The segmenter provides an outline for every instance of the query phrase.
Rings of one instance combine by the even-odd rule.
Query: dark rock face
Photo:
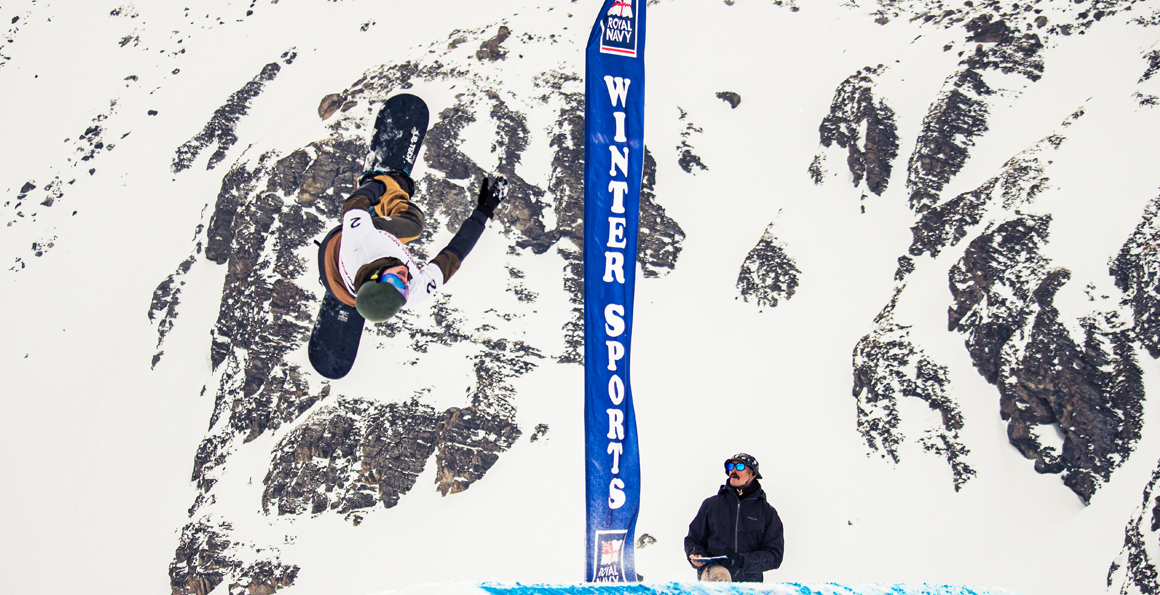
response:
[[[1148,66],[1144,73],[1139,80],[1137,84],[1142,84],[1151,79],[1160,69],[1160,50],[1155,50],[1144,55],[1144,59],[1148,62]],[[1137,91],[1134,95],[1139,105],[1146,107],[1152,107],[1160,104],[1160,97],[1150,94],[1145,94]]]
[[[232,95],[225,104],[216,110],[210,121],[200,133],[177,149],[171,168],[173,172],[177,173],[189,168],[201,152],[212,144],[216,144],[217,148],[210,157],[207,169],[212,169],[225,158],[227,152],[237,141],[236,128],[240,119],[248,113],[249,103],[261,93],[266,83],[273,80],[281,70],[281,66],[275,61],[266,65],[257,76]]]
[[[854,376],[853,395],[857,399],[858,429],[870,449],[897,464],[900,460],[899,449],[905,439],[899,428],[901,421],[897,406],[899,397],[914,397],[922,399],[939,417],[937,427],[926,430],[918,442],[925,451],[944,457],[951,469],[955,491],[959,491],[977,473],[964,461],[970,451],[961,440],[959,432],[963,427],[963,418],[950,394],[947,368],[938,364],[910,339],[909,327],[898,324],[894,318],[894,312],[902,287],[875,320],[875,330],[863,338],[854,349],[853,358]]]
[[[856,188],[865,177],[869,191],[880,196],[888,186],[892,168],[891,163],[897,155],[899,146],[894,111],[880,98],[876,103],[873,94],[874,77],[886,70],[883,65],[873,68],[867,67],[845,80],[835,93],[830,112],[819,127],[820,140],[824,147],[829,147],[834,143],[848,151],[847,165],[853,177]],[[820,171],[823,156],[819,155],[811,166],[811,171]],[[863,122],[866,128],[865,138],[860,138]],[[815,183],[820,182],[821,173],[814,175]]]
[[[499,454],[509,449],[522,433],[515,422],[516,407],[515,402],[516,393],[509,381],[529,372],[536,367],[535,360],[544,358],[538,350],[522,342],[482,338],[476,341],[484,350],[473,361],[476,378],[476,386],[470,397],[470,406],[463,408],[452,408],[446,411],[438,423],[437,489],[444,495],[461,492],[483,476],[499,458]]]
[[[667,215],[663,206],[658,202],[655,190],[656,182],[656,161],[650,151],[646,149],[643,165],[638,244],[638,262],[645,278],[658,278],[673,270],[682,249],[681,244],[685,238],[685,234],[679,224]]]
[[[1160,358],[1160,249],[1160,197],[1149,204],[1138,227],[1125,243],[1120,252],[1110,265],[1110,273],[1114,278],[1117,287],[1123,291],[1123,303],[1130,306],[1133,314],[1135,336],[1154,358]]]
[[[1160,462],[1144,490],[1141,504],[1125,528],[1124,545],[1119,555],[1112,563],[1108,573],[1107,584],[1110,592],[1138,595],[1152,595],[1160,592],[1160,580],[1156,568],[1158,561],[1154,553],[1155,544],[1159,541],[1157,534],[1160,530]]]
[[[1003,24],[991,25],[989,15],[983,15],[968,23],[967,28],[972,37],[999,38],[992,47],[985,49],[982,44],[960,63],[960,70],[948,80],[943,91],[927,114],[916,148],[909,161],[907,185],[912,210],[920,214],[939,203],[942,188],[964,167],[975,139],[988,130],[989,100],[996,93],[983,79],[987,71],[996,70],[1005,73],[1019,73],[1033,83],[1041,78],[1044,67],[1040,53],[1044,46],[1035,34],[1016,36]]]
[[[180,302],[179,298],[184,281],[179,278],[189,272],[196,260],[196,254],[181,263],[176,272],[170,275],[155,289],[148,317],[152,323],[158,313],[164,312],[157,324],[159,338],[157,343],[158,353],[154,356],[151,367],[155,367],[164,353],[160,349],[166,336],[172,329],[177,316],[177,308]]]
[[[320,514],[329,510],[354,518],[353,511],[372,507],[381,502],[388,508],[397,504],[399,497],[411,489],[435,447],[435,410],[413,398],[410,402],[384,404],[358,399],[343,399],[312,415],[297,426],[276,447],[270,469],[262,483],[266,486],[262,499],[263,511],[281,514]]]
[[[290,586],[297,577],[299,567],[281,563],[275,547],[273,559],[247,564],[237,558],[242,545],[230,541],[228,535],[233,527],[227,522],[220,522],[215,525],[208,524],[187,526],[183,532],[169,571],[172,595],[207,595],[230,577],[236,577],[236,581],[228,585],[231,595],[244,593],[272,593],[281,588]]]
[[[702,159],[693,152],[695,148],[688,142],[694,133],[699,134],[704,130],[696,126],[691,122],[686,122],[688,115],[684,110],[681,110],[680,120],[687,123],[681,133],[681,144],[677,146],[678,158],[678,164],[685,173],[694,173],[693,170],[708,171],[708,167],[704,165]]]
[[[1049,261],[1039,255],[1039,246],[1046,241],[1050,217],[1027,216],[1001,224],[973,241],[951,273],[951,287],[955,300],[949,315],[949,329],[967,335],[967,348],[980,374],[1000,389],[1000,413],[1008,423],[1008,439],[1024,456],[1035,461],[1035,469],[1042,473],[1064,473],[1064,481],[1085,503],[1120,464],[1130,456],[1141,433],[1143,395],[1142,372],[1136,362],[1130,330],[1119,330],[1113,315],[1079,320],[1085,334],[1081,345],[1071,335],[1053,304],[1053,297],[1072,276],[1066,269],[1052,268]],[[1062,449],[1044,444],[1038,430],[1041,425],[1064,435]]]
[[[1003,46],[1023,58],[997,60],[1034,81],[1036,42],[1024,39],[1011,42],[1009,29],[981,18],[969,24],[973,34],[997,46],[978,53],[953,80],[973,82],[974,99],[958,88],[939,98],[938,119],[953,114],[950,127],[924,125],[922,135],[932,135],[929,143],[921,139],[911,163],[922,162],[923,176],[910,177],[933,196],[911,204],[919,214],[908,255],[899,258],[895,297],[877,318],[875,329],[855,347],[854,394],[859,398],[859,427],[871,449],[898,461],[898,396],[919,396],[942,413],[942,429],[918,441],[926,450],[946,455],[959,489],[974,473],[963,459],[969,453],[956,438],[963,420],[950,400],[943,367],[929,359],[907,339],[907,326],[895,320],[895,305],[921,255],[935,256],[967,240],[963,255],[948,273],[952,300],[948,313],[948,330],[965,335],[965,345],[979,374],[998,388],[1001,417],[1008,422],[1008,440],[1043,473],[1063,473],[1063,482],[1086,503],[1119,465],[1131,455],[1140,436],[1143,386],[1133,347],[1140,339],[1112,312],[1096,311],[1079,320],[1066,320],[1053,303],[1056,295],[1073,274],[1041,254],[1049,239],[1051,216],[1023,213],[1049,185],[1051,154],[1067,141],[1062,131],[1084,115],[1080,109],[1061,124],[1061,133],[1052,134],[1006,162],[1000,172],[977,188],[946,201],[936,199],[943,184],[953,176],[966,158],[965,144],[945,141],[948,137],[961,141],[985,130],[985,88],[975,66],[1002,68],[988,62]],[[1136,255],[1148,253],[1136,245],[1150,241],[1148,218],[1125,248],[1121,289],[1135,287],[1137,294],[1125,289],[1125,303],[1140,295],[1137,288],[1149,286],[1147,268]],[[950,159],[932,159],[934,145]],[[1154,306],[1145,304],[1139,309],[1145,318]]]
[[[799,282],[800,272],[795,262],[786,252],[786,246],[775,237],[775,224],[771,223],[766,229],[758,244],[750,251],[741,266],[736,284],[739,293],[746,302],[756,303],[759,307],[776,307],[780,301],[792,298]]]

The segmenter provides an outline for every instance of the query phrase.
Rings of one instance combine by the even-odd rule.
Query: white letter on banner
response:
[[[626,327],[623,317],[625,310],[623,306],[616,304],[608,304],[605,309],[606,329],[605,329],[609,336],[616,337],[623,333]]]
[[[616,121],[616,134],[614,138],[615,142],[623,143],[628,142],[625,133],[625,126],[626,112],[614,112],[613,116]]]
[[[626,242],[624,235],[626,224],[626,218],[609,217],[609,240],[606,247],[615,248],[626,248]]]
[[[625,387],[623,381],[617,376],[613,375],[610,379],[608,393],[609,391],[609,398],[613,405],[619,406],[623,401],[625,397]]]
[[[626,99],[627,93],[631,80],[618,77],[613,77],[607,74],[604,78],[608,89],[613,107],[615,108],[618,98],[621,106],[626,106]]]
[[[609,408],[607,412],[609,419],[609,430],[607,436],[610,440],[624,440],[624,429],[623,424],[624,418],[624,414],[622,410],[614,408]]]
[[[618,442],[611,442],[608,447],[607,453],[613,455],[613,465],[610,472],[615,475],[619,473],[619,458],[623,451],[623,444]]]
[[[625,483],[618,478],[613,478],[610,484],[609,493],[609,502],[608,504],[610,509],[617,509],[624,505],[627,499],[623,489],[625,487]]]
[[[624,147],[622,155],[615,146],[609,146],[612,161],[609,176],[615,176],[618,166],[623,173],[626,178],[629,164],[629,147]]]
[[[624,254],[617,252],[606,252],[606,268],[603,281],[608,282],[616,281],[622,284],[625,284],[624,269]]]
[[[617,341],[606,341],[609,351],[609,356],[608,371],[616,371],[616,362],[623,358],[625,353],[625,349],[621,343]]]
[[[624,197],[628,190],[628,186],[627,182],[621,181],[611,181],[608,188],[610,192],[613,192],[613,203],[610,210],[614,213],[625,213],[624,202]]]

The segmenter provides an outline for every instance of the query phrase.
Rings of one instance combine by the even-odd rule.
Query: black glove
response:
[[[719,562],[720,565],[732,571],[740,570],[745,565],[744,559],[739,553],[730,553],[726,555],[727,559]]]
[[[489,219],[493,218],[495,209],[506,196],[508,189],[508,184],[506,180],[503,176],[496,176],[493,182],[489,185],[489,181],[486,177],[481,186],[476,209],[485,214]]]

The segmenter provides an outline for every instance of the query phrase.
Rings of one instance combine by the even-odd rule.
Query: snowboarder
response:
[[[685,551],[691,564],[698,569],[698,578],[703,581],[763,582],[763,571],[779,568],[782,561],[784,545],[783,526],[776,510],[767,501],[767,497],[758,480],[762,478],[757,460],[749,454],[739,453],[725,461],[725,470],[728,477],[726,485],[721,486],[718,493],[704,501],[690,525],[685,542]]]
[[[373,322],[382,322],[391,318],[405,305],[421,302],[437,292],[452,276],[475,245],[486,224],[507,193],[507,181],[501,176],[483,180],[474,210],[449,243],[434,259],[421,268],[403,245],[421,236],[424,225],[424,214],[411,200],[415,184],[405,172],[375,170],[363,174],[358,181],[358,187],[343,205],[343,224],[329,233],[319,246],[319,275],[325,289],[340,301],[356,308],[361,317]]]

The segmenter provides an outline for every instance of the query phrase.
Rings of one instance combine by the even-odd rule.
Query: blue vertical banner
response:
[[[640,501],[640,464],[632,392],[629,378],[640,203],[644,149],[644,74],[645,18],[647,0],[604,0],[588,40],[586,57],[584,265],[586,486],[587,528],[586,534],[587,582],[636,582],[634,539]]]

